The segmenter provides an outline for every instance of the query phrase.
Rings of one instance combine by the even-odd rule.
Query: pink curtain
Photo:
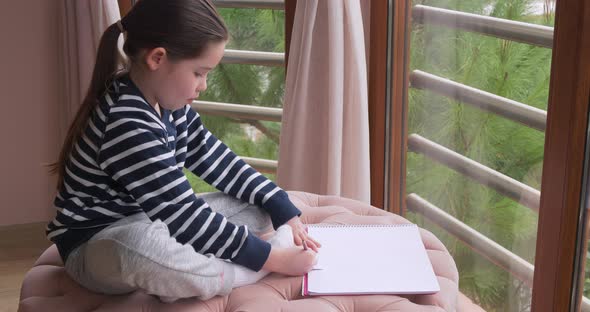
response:
[[[278,184],[289,190],[300,190],[321,194],[338,195],[370,203],[370,173],[367,80],[363,18],[360,0],[304,0],[297,2],[289,58],[279,154]],[[368,9],[368,4],[362,3],[363,9]]]
[[[102,34],[108,26],[120,19],[119,9],[117,0],[61,0],[60,5],[60,38],[60,68],[64,69],[61,75],[62,99],[60,107],[60,138],[64,138],[70,123],[83,99],[89,85],[95,61],[97,48]]]

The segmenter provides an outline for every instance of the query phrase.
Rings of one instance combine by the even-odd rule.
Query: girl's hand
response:
[[[287,222],[287,223],[292,229],[294,239],[294,243],[298,246],[304,245],[304,248],[310,247],[313,251],[318,252],[318,248],[321,247],[321,244],[309,236],[307,231],[307,227],[303,224],[298,216],[295,216]]]
[[[269,256],[263,267],[264,270],[272,272],[276,272],[291,276],[300,276],[305,274],[312,270],[313,266],[317,263],[317,254],[311,250],[303,250],[300,248],[293,246],[294,247],[282,248],[271,248]]]

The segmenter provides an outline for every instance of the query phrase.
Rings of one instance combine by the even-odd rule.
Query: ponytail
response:
[[[119,54],[117,46],[118,39],[122,31],[122,24],[119,22],[113,24],[106,29],[101,38],[98,48],[96,62],[94,67],[90,85],[83,101],[76,114],[76,115],[69,128],[57,162],[49,165],[51,174],[57,174],[57,186],[59,191],[63,191],[64,183],[65,169],[70,155],[79,139],[83,136],[83,132],[86,128],[89,120],[98,104],[98,99],[105,91],[107,87],[112,81],[117,70],[119,62]]]
[[[63,191],[64,183],[65,169],[70,156],[77,142],[82,138],[87,127],[88,122],[99,103],[99,99],[104,93],[115,77],[119,63],[119,55],[117,45],[118,37],[124,32],[126,36],[123,50],[130,64],[136,62],[140,57],[140,52],[158,47],[162,47],[166,49],[168,57],[172,60],[189,59],[200,56],[211,42],[219,42],[228,40],[228,33],[225,24],[210,0],[142,0],[137,2],[122,20],[109,26],[103,34],[100,42],[90,85],[86,95],[69,129],[57,162],[50,165],[50,171],[58,176],[58,190]]]

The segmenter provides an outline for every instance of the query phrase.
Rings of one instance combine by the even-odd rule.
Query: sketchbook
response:
[[[440,288],[420,236],[417,225],[413,224],[381,225],[343,225],[317,224],[308,226],[309,235],[321,243],[318,261],[313,270],[304,276],[302,292],[304,296],[323,295],[381,294],[429,294],[438,292]]]

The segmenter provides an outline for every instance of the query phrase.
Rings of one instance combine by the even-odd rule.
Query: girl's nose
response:
[[[206,78],[203,78],[199,84],[198,85],[196,90],[198,92],[196,93],[204,91],[207,89],[207,82]]]

